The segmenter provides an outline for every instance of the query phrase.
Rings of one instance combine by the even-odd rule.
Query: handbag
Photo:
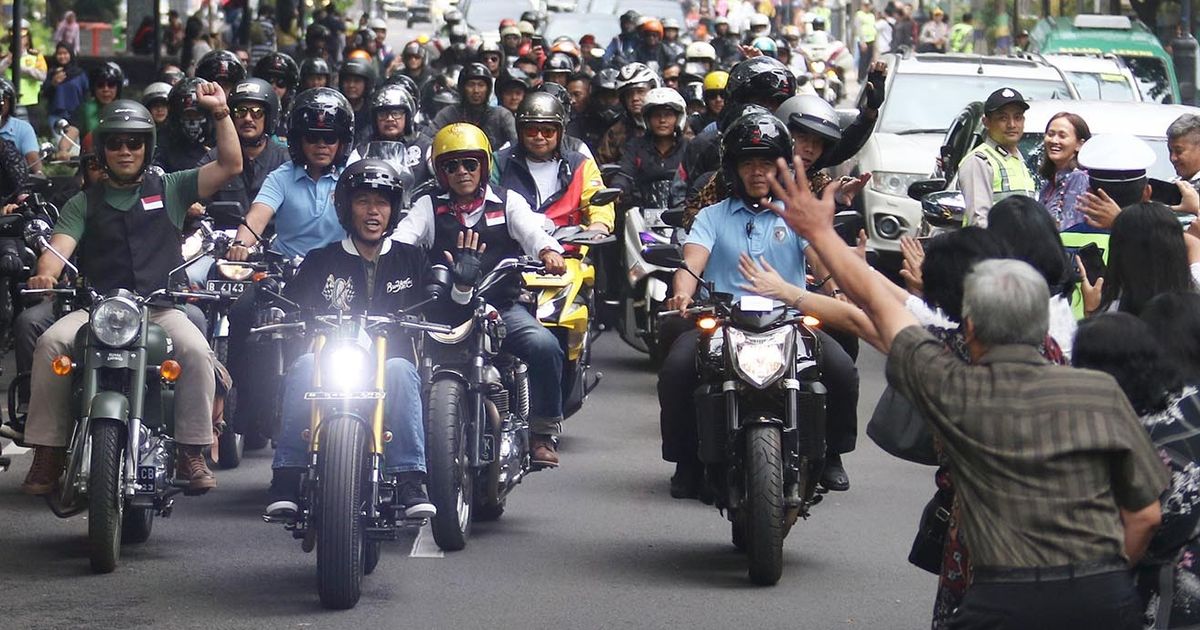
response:
[[[933,434],[928,422],[920,411],[905,397],[889,385],[885,388],[866,428],[867,435],[884,451],[898,458],[915,463],[927,465],[938,465],[938,459],[933,440]]]
[[[936,575],[940,574],[944,548],[948,532],[953,493],[947,490],[939,489],[923,510],[918,530],[909,553],[908,561],[917,567]]]

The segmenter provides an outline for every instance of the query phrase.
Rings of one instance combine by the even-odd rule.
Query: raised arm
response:
[[[224,186],[227,181],[242,172],[242,153],[239,139],[226,102],[226,94],[216,82],[208,82],[198,87],[199,105],[214,117],[217,153],[217,160],[201,167],[199,172],[198,191],[200,198],[209,198]]]

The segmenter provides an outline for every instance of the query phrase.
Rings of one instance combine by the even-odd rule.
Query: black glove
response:
[[[872,69],[869,73],[867,80],[863,87],[866,107],[872,110],[879,110],[884,101],[886,76],[883,70]]]
[[[477,250],[464,247],[457,249],[454,266],[452,272],[455,284],[462,286],[475,286],[482,275],[482,259],[480,254]]]

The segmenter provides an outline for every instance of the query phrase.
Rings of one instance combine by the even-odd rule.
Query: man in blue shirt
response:
[[[792,159],[793,145],[788,128],[770,113],[758,112],[744,115],[731,124],[722,137],[722,166],[726,180],[734,184],[732,197],[704,208],[696,217],[682,252],[688,269],[712,282],[715,292],[728,293],[739,299],[747,294],[738,263],[741,254],[764,259],[792,284],[805,285],[807,242],[788,227],[768,206],[770,178],[777,172],[777,158]],[[671,343],[659,374],[658,388],[664,459],[676,463],[676,472],[671,481],[671,495],[676,498],[698,498],[703,482],[703,468],[697,456],[696,419],[692,396],[699,382],[695,366],[698,331],[691,326],[671,342],[660,336],[660,343]],[[850,483],[839,456],[854,449],[857,427],[858,376],[854,363],[837,342],[823,332],[817,332],[822,342],[818,362],[828,391],[827,412],[826,466],[820,483],[830,490],[847,490]],[[674,293],[664,308],[683,311],[691,305],[699,282],[689,273],[680,269],[674,276]]]
[[[0,139],[13,143],[25,158],[31,171],[37,173],[41,172],[41,164],[39,160],[37,139],[33,128],[29,123],[12,115],[13,105],[15,101],[15,91],[12,83],[5,79],[0,79]]]

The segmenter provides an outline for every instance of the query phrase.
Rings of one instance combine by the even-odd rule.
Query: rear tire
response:
[[[752,425],[745,431],[746,449],[746,501],[744,506],[746,521],[746,551],[749,562],[749,577],[752,582],[759,585],[775,585],[782,575],[782,548],[784,536],[784,509],[781,435],[779,427],[768,425]]]
[[[332,609],[348,609],[355,606],[361,594],[361,582],[364,574],[363,505],[364,500],[367,441],[366,429],[362,424],[349,418],[335,418],[327,422],[321,436],[319,458],[319,482],[316,492],[316,507],[318,592],[323,606]]]
[[[431,501],[437,509],[437,515],[430,521],[435,541],[442,550],[456,551],[464,548],[470,533],[474,507],[473,486],[473,472],[470,468],[466,451],[466,424],[464,416],[469,415],[467,391],[464,384],[453,378],[444,378],[433,383],[430,393],[427,440],[428,488]]]
[[[123,524],[124,498],[121,487],[125,440],[123,427],[115,421],[96,420],[91,428],[91,451],[88,484],[88,523],[89,557],[91,568],[94,573],[111,573],[119,561]]]

